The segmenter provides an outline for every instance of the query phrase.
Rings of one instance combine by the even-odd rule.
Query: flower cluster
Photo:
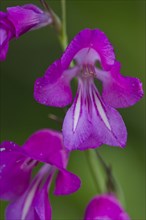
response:
[[[21,147],[10,141],[4,141],[0,146],[0,198],[9,202],[5,215],[7,220],[52,220],[52,210],[48,195],[51,183],[55,180],[55,187],[54,194],[59,196],[74,193],[79,189],[81,184],[80,180],[77,176],[66,169],[71,151],[74,150],[86,150],[90,148],[95,148],[105,144],[113,146],[125,147],[127,139],[127,131],[123,119],[116,109],[132,106],[142,98],[143,94],[142,84],[139,79],[131,77],[123,76],[120,71],[121,67],[120,62],[116,60],[113,47],[104,33],[98,29],[84,29],[75,36],[64,52],[60,59],[54,62],[46,71],[44,76],[36,80],[34,87],[34,97],[36,101],[46,106],[63,107],[72,104],[66,114],[63,124],[62,133],[46,129],[38,131],[31,135],[25,143]],[[53,23],[53,19],[52,14],[39,8],[31,3],[26,5],[7,8],[7,12],[0,12],[0,61],[6,60],[10,39],[17,38],[29,31],[34,30]],[[88,205],[85,212],[84,220],[130,220],[130,218],[124,210],[113,192],[95,196]],[[73,78],[76,78],[78,82],[78,87],[76,95],[73,101],[70,83]],[[96,80],[102,81],[102,91],[99,91],[96,85]]]

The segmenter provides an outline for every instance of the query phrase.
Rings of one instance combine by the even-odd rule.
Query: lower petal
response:
[[[108,145],[124,147],[126,143],[127,137],[127,133],[125,125],[122,118],[118,112],[114,109],[103,102],[101,98],[94,85],[94,84],[90,83],[88,92],[85,99],[84,92],[81,97],[80,91],[79,91],[73,104],[66,114],[63,125],[63,133],[64,143],[65,147],[69,150],[84,150],[89,148],[93,148],[101,146],[103,144],[108,144]]]
[[[78,113],[80,114],[74,117],[74,110],[76,105],[75,101],[68,111],[65,117],[63,124],[63,133],[64,143],[65,147],[69,150],[75,150],[80,149],[80,146],[83,145],[85,150],[86,147],[90,147],[93,145],[87,140],[91,137],[92,133],[92,125],[88,118],[87,108],[82,106],[82,110]],[[80,105],[82,105],[81,102]],[[77,112],[76,113],[77,115]],[[94,140],[93,141],[94,143]]]
[[[37,193],[34,204],[36,205],[34,205],[35,207],[35,211],[38,218],[38,220],[51,220],[52,218],[52,210],[51,205],[48,198],[48,190],[52,176],[49,176],[49,177],[46,182],[43,188],[37,192]],[[37,220],[36,218],[33,220]]]
[[[22,196],[15,200],[7,207],[6,212],[6,220],[14,220],[18,219],[29,220],[42,220],[46,219],[51,220],[51,208],[47,198],[48,192],[48,188],[50,184],[52,177],[53,173],[48,165],[44,165],[36,176]],[[42,188],[41,187],[41,183],[42,185],[45,177],[48,176],[46,181]],[[45,216],[47,218],[42,218]]]
[[[123,120],[120,114],[113,108],[105,104],[102,100],[99,94],[95,88],[93,88],[93,104],[94,106],[92,110],[92,118],[93,130],[94,136],[96,140],[102,142],[102,144],[106,144],[108,145],[124,147],[126,145],[127,135],[127,131]]]
[[[81,182],[79,178],[80,177],[78,177],[72,173],[64,169],[61,169],[58,174],[57,176],[55,188],[54,194],[57,195],[67,195],[75,192],[80,188]]]

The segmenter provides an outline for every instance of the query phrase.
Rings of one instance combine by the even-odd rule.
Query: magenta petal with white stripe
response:
[[[80,85],[74,102],[70,109],[68,111],[64,120],[63,128],[64,140],[65,146],[70,150],[74,150],[78,149],[83,150],[90,148],[94,148],[99,146],[102,144],[108,144],[108,145],[124,147],[126,143],[127,135],[126,128],[121,116],[116,110],[109,106],[104,103],[102,99],[93,82],[93,81],[88,82],[84,81],[84,83]]]
[[[9,220],[9,219],[14,220],[18,219],[29,220],[33,220],[37,219],[37,217],[41,220],[45,219],[44,216],[49,220],[51,220],[51,209],[50,204],[47,198],[48,192],[49,187],[52,175],[52,169],[49,165],[44,165],[40,170],[29,186],[26,191],[24,191],[23,195],[19,197],[15,200],[7,207],[6,212],[6,219]],[[47,178],[48,175],[48,179],[42,187],[42,185],[45,177]]]
[[[47,220],[51,220],[52,218],[52,210],[51,205],[48,198],[48,187],[46,186],[44,186],[43,189],[42,189],[38,192],[36,197],[35,200],[35,209],[36,215],[35,220],[37,220],[37,218],[38,217],[38,220],[42,220],[46,219]]]
[[[108,194],[103,194],[105,195],[100,195],[93,198],[88,205],[85,212],[84,220],[130,220],[130,218],[123,208],[122,206],[115,196]]]
[[[78,81],[78,89],[76,97],[66,115],[63,124],[63,138],[65,147],[70,150],[84,150],[90,148],[94,148],[104,144],[115,146],[123,147],[126,145],[127,137],[127,133],[125,125],[119,113],[113,108],[126,107],[133,105],[143,97],[142,83],[136,78],[122,76],[120,73],[120,65],[116,60],[113,48],[105,34],[98,29],[91,30],[86,28],[77,34],[68,46],[60,59],[50,66],[44,76],[44,77],[38,79],[35,84],[34,95],[35,99],[40,103],[49,106],[54,106],[63,107],[71,102],[71,93],[70,82],[73,77],[76,77]],[[98,88],[95,87],[94,80],[100,80],[102,83],[102,90],[101,95],[98,91]],[[70,68],[71,61],[75,61],[74,67]],[[98,62],[101,64],[101,68],[97,67]]]

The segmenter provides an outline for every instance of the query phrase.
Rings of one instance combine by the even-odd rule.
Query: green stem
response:
[[[59,40],[63,50],[65,50],[66,46],[67,48],[68,41],[67,37],[66,24],[66,0],[61,0],[62,14],[62,24],[61,31],[59,36]]]
[[[98,162],[97,159],[95,152],[92,150],[88,150],[86,151],[85,152],[86,158],[89,168],[91,174],[96,188],[98,193],[101,192],[99,193],[103,193],[104,191],[104,182],[103,175],[102,177],[100,170],[99,172],[100,166],[101,165],[96,163]]]
[[[97,156],[104,170],[106,177],[106,188],[108,193],[114,193],[119,199],[123,205],[123,206],[127,206],[125,204],[125,199],[123,191],[121,186],[117,179],[115,177],[112,171],[112,167],[107,164],[97,150],[95,150]]]

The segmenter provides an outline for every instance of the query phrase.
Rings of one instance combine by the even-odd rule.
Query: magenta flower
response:
[[[17,38],[26,32],[29,31],[43,27],[52,23],[52,18],[50,14],[41,10],[41,9],[36,6],[32,4],[25,4],[27,5],[11,7],[7,8],[7,13],[1,12],[0,13],[0,61],[1,61],[5,60],[8,49],[8,45],[10,40],[15,37]]]
[[[122,76],[120,72],[120,63],[116,61],[113,49],[109,41],[104,33],[97,29],[93,30],[85,29],[75,36],[65,51],[62,57],[50,66],[43,77],[36,80],[34,90],[34,98],[40,103],[49,106],[64,107],[72,102],[72,94],[70,84],[70,82],[74,76],[78,79],[78,88],[76,96],[72,105],[66,114],[63,125],[63,134],[65,146],[70,150],[75,150],[77,149],[84,150],[88,148],[94,148],[104,144],[123,147],[125,146],[127,138],[127,133],[126,128],[121,116],[115,109],[116,108],[127,107],[135,104],[143,95],[142,85],[139,79],[135,78]],[[94,83],[94,79],[99,79],[102,83],[102,93],[101,95]],[[70,65],[73,60],[75,61],[75,66],[70,69]],[[97,61],[101,64],[102,68],[97,67]]]
[[[87,207],[85,213],[84,220],[130,220],[130,218],[127,213],[126,213],[117,199],[112,195],[104,194],[106,195],[102,195],[94,197],[90,202]]]
[[[80,181],[79,178],[65,169],[67,165],[69,155],[67,151],[64,149],[60,133],[56,132],[46,129],[37,132],[32,135],[25,143],[22,147],[20,147],[12,142],[7,141],[2,143],[0,147],[0,191],[0,198],[11,202],[8,206],[6,210],[6,219],[17,220],[15,219],[32,220],[44,219],[51,220],[51,206],[48,199],[48,193],[53,176],[56,170],[59,170],[56,180],[55,191],[54,190],[55,195],[64,195],[72,193],[79,189],[80,185]],[[32,178],[32,171],[40,162],[45,163],[40,169],[36,175]]]

